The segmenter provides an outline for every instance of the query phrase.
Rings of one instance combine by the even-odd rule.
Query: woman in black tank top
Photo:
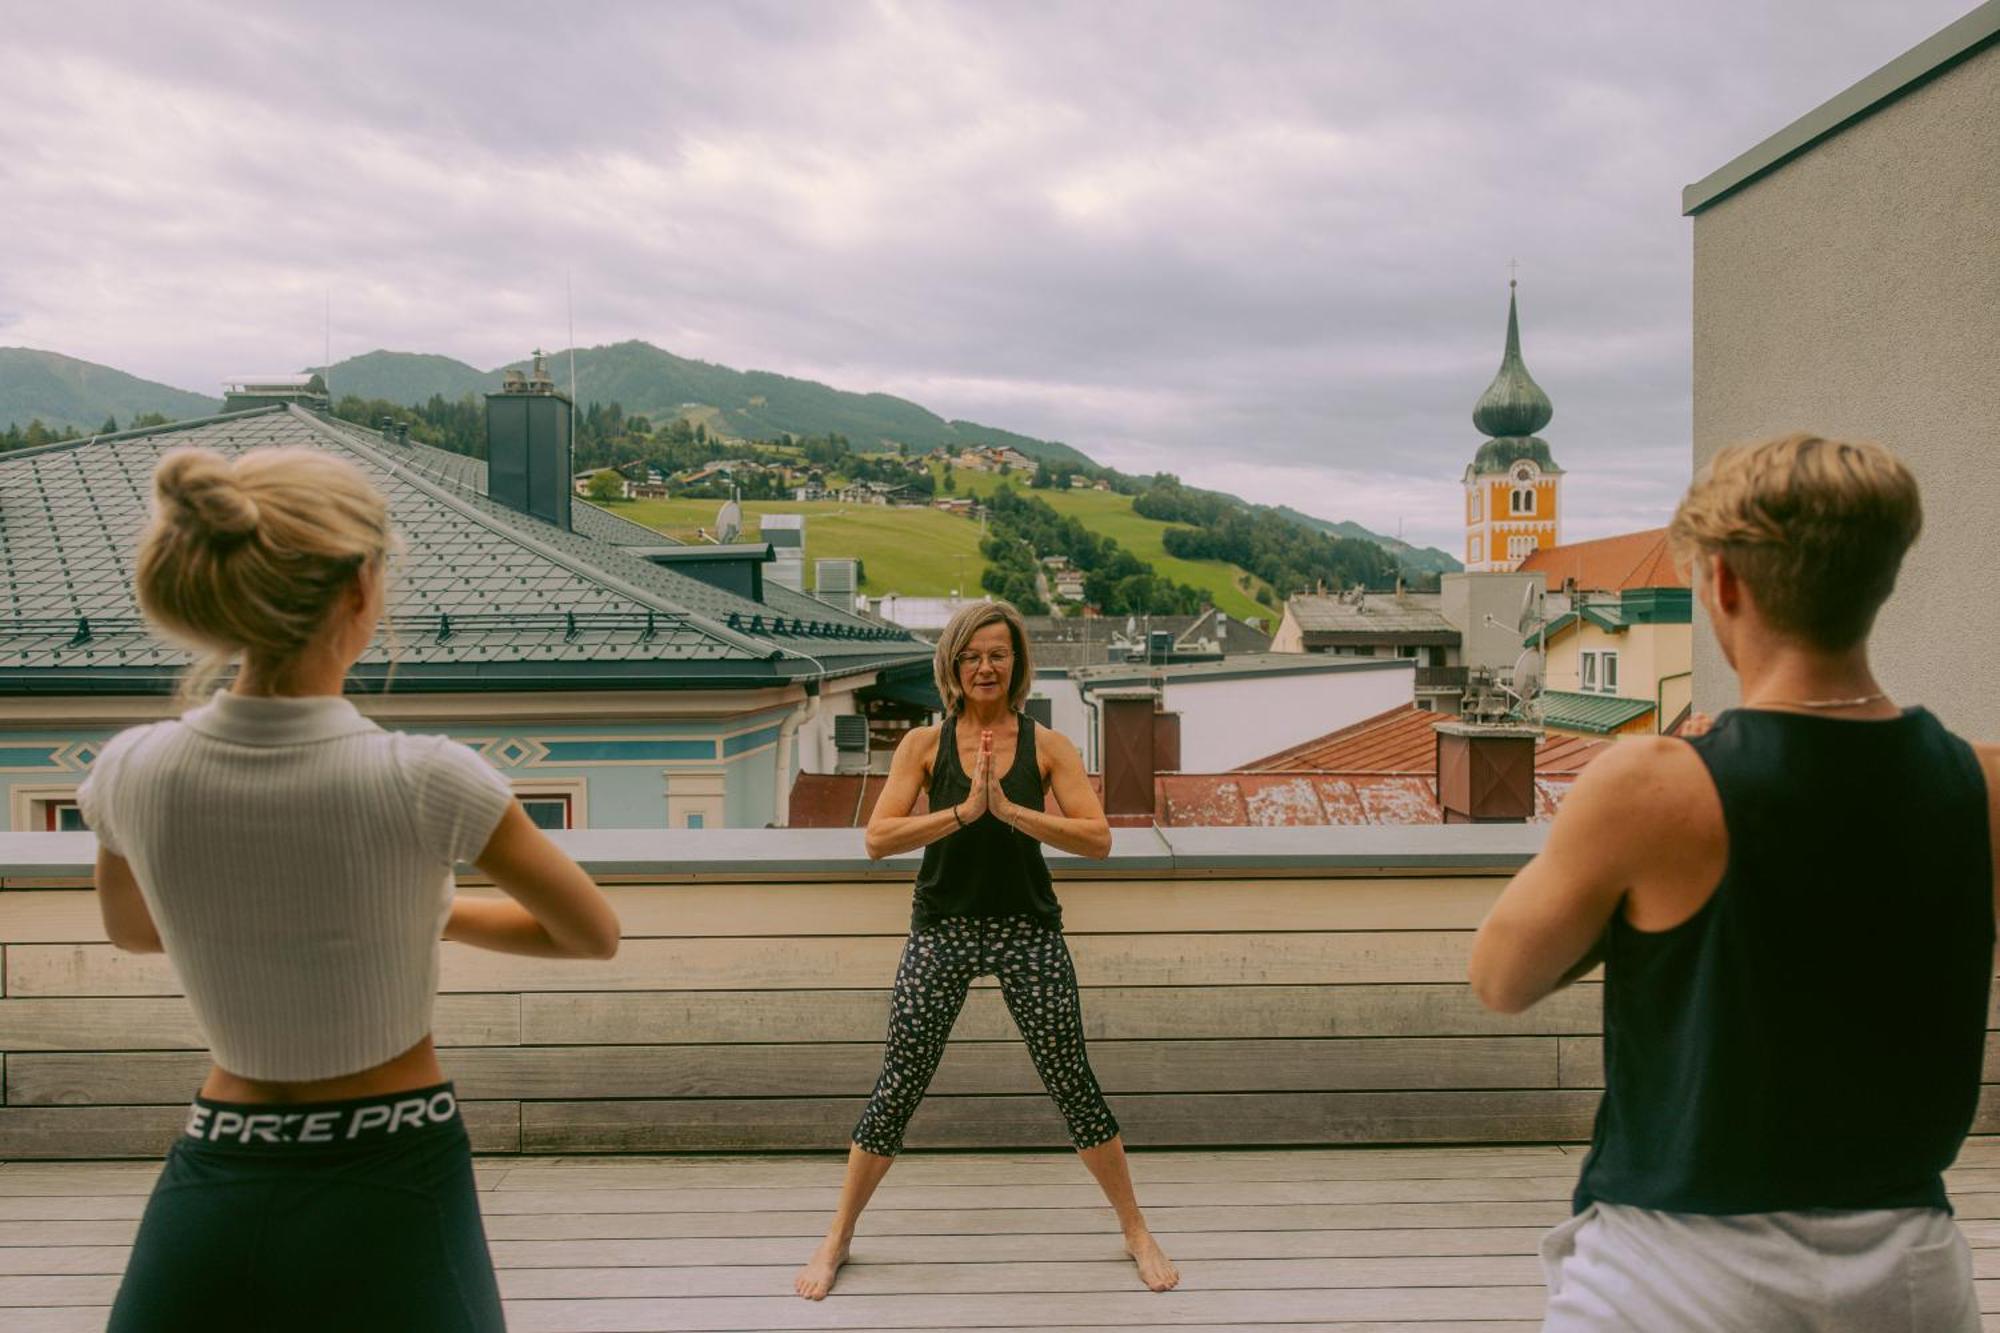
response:
[[[934,668],[947,716],[938,727],[915,730],[902,743],[867,828],[867,849],[873,858],[924,847],[915,890],[911,930],[895,977],[883,1070],[854,1131],[841,1198],[826,1238],[794,1282],[799,1295],[817,1301],[830,1291],[862,1210],[902,1146],[904,1132],[927,1088],[972,981],[992,974],[1077,1150],[1115,1210],[1141,1278],[1153,1290],[1171,1289],[1179,1275],[1153,1238],[1136,1203],[1119,1130],[1087,1061],[1078,989],[1041,843],[1083,856],[1104,857],[1111,847],[1110,828],[1074,745],[1019,711],[1033,677],[1025,627],[1013,607],[990,601],[960,611],[940,636]],[[914,813],[918,794],[928,794],[928,812]],[[1060,813],[1045,808],[1052,794]]]

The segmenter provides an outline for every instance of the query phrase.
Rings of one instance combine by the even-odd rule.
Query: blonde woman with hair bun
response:
[[[544,957],[609,958],[618,947],[618,921],[600,889],[529,820],[505,782],[473,751],[444,737],[385,732],[342,697],[346,674],[374,638],[383,616],[386,565],[396,545],[385,499],[357,468],[329,454],[298,448],[253,450],[233,458],[200,448],[171,451],[156,468],[154,516],[138,547],[135,592],[158,632],[198,655],[181,691],[190,706],[179,718],[123,731],[102,749],[78,798],[99,845],[95,881],[107,935],[120,949],[168,954],[214,1059],[147,1206],[111,1316],[111,1333],[251,1327],[292,1330],[501,1330],[505,1324],[476,1198],[467,1132],[430,1036],[440,937],[485,949]],[[456,897],[452,867],[470,861],[510,896],[499,900]],[[234,666],[228,686],[202,698]]]
[[[826,1237],[793,1282],[796,1294],[813,1301],[826,1297],[846,1259],[860,1215],[902,1148],[905,1130],[927,1090],[972,980],[992,974],[1078,1154],[1112,1205],[1141,1282],[1156,1292],[1176,1286],[1179,1272],[1152,1235],[1137,1202],[1120,1131],[1088,1063],[1076,977],[1042,843],[1082,856],[1104,857],[1112,847],[1109,824],[1074,744],[1021,711],[1034,677],[1026,623],[1008,602],[970,604],[955,614],[938,638],[933,670],[946,713],[941,724],[914,729],[902,741],[866,829],[866,850],[874,858],[924,848],[915,888],[911,928],[895,977],[882,1072],[853,1132],[843,1188]],[[927,793],[928,809],[917,814],[916,800]]]

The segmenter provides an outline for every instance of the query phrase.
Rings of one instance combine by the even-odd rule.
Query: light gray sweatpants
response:
[[[1822,1210],[1737,1215],[1696,1215],[1597,1203],[1546,1234],[1540,1246],[1549,1294],[1544,1333],[1735,1333],[1977,1333],[1981,1326],[1969,1247],[1948,1214],[1938,1209]]]

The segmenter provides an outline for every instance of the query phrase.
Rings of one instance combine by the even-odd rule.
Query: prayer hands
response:
[[[981,732],[980,770],[983,775],[986,789],[986,804],[995,816],[1010,827],[1014,827],[1019,808],[1007,796],[1002,787],[992,759],[992,734],[990,730]]]
[[[990,731],[982,734],[981,747],[970,777],[970,795],[957,808],[957,815],[963,825],[969,825],[978,820],[989,808],[992,769]]]

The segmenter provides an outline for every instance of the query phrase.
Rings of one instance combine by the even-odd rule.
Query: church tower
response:
[[[1465,568],[1470,572],[1510,571],[1536,549],[1558,544],[1561,469],[1555,464],[1548,444],[1536,435],[1554,416],[1550,399],[1527,372],[1520,351],[1514,284],[1511,280],[1505,349],[1500,369],[1473,409],[1473,424],[1488,438],[1465,471],[1466,517]]]

